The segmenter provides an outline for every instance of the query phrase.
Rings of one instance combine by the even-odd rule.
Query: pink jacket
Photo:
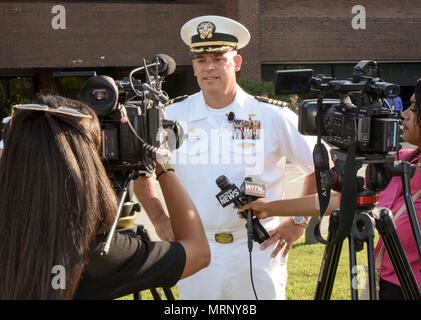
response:
[[[395,223],[398,236],[401,242],[419,286],[421,286],[421,271],[419,268],[420,264],[413,233],[408,215],[406,209]],[[378,206],[389,208],[392,212],[394,216],[405,202],[402,192],[402,182],[401,177],[394,177],[384,191],[380,193],[380,200]],[[381,278],[396,285],[400,285],[399,281],[395,272],[387,251],[385,251],[381,269]],[[411,194],[414,195],[417,191],[421,189],[421,170],[419,170],[411,180]],[[421,197],[419,197],[414,204],[418,220],[421,224]],[[415,150],[402,150],[400,153],[400,159],[404,160]],[[380,238],[375,250],[375,256],[377,257],[383,242]],[[415,159],[410,162],[416,164],[421,157],[421,155],[417,155]]]

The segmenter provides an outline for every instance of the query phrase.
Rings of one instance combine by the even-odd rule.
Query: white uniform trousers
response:
[[[244,227],[244,232],[241,232],[241,237],[234,238],[233,242],[225,244],[218,243],[214,239],[214,233],[207,232],[211,250],[211,262],[208,267],[191,276],[179,281],[177,285],[179,289],[181,299],[188,300],[254,300],[255,298],[251,284],[250,271],[249,254],[247,244],[247,236]],[[287,278],[287,258],[282,258],[282,250],[275,258],[271,258],[271,254],[276,244],[274,244],[264,250],[261,250],[258,243],[253,241],[252,264],[253,278],[257,296],[261,300],[286,300],[285,289]]]

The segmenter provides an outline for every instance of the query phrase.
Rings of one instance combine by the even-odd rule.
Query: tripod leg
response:
[[[357,272],[356,268],[357,264],[356,247],[356,240],[352,234],[351,235],[348,239],[349,239],[349,257],[350,277],[351,299],[354,300],[358,300],[358,292],[356,282],[357,276]]]
[[[421,300],[421,294],[407,258],[396,232],[393,222],[390,216],[390,211],[386,209],[381,209],[379,217],[376,217],[376,227],[384,242],[385,247],[390,257],[401,286],[404,297],[408,300]]]
[[[315,295],[315,300],[326,300],[330,299],[336,273],[340,256],[342,250],[343,242],[336,244],[330,244],[326,245],[323,256],[317,285]],[[330,221],[328,241],[330,241],[333,237],[333,233],[330,231],[334,231],[336,228],[339,211],[335,211],[330,217]]]
[[[364,212],[358,211],[354,219],[351,234],[349,247],[350,251],[351,283],[351,292],[352,300],[358,300],[358,283],[357,257],[356,252],[361,251],[365,242],[367,245],[367,253],[369,288],[370,300],[377,300],[375,272],[374,249],[374,221],[368,213]],[[363,285],[367,285],[366,281]]]
[[[169,300],[175,300],[174,294],[173,293],[171,289],[169,288],[163,288],[164,293],[168,301]]]
[[[154,300],[162,300],[160,295],[156,288],[152,288],[154,289],[150,289],[150,291],[152,295]]]
[[[373,228],[370,236],[369,234],[369,237],[367,241],[367,254],[369,283],[370,293],[370,300],[376,300],[378,299],[377,295],[376,280],[375,263],[374,254],[374,232]]]

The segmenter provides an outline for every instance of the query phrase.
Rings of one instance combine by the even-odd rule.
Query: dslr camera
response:
[[[356,132],[357,153],[364,154],[385,154],[398,149],[399,142],[400,114],[388,107],[386,98],[393,98],[398,96],[400,92],[400,85],[384,82],[377,77],[378,70],[376,61],[362,60],[354,68],[352,79],[344,80],[339,80],[323,75],[313,76],[313,69],[287,70],[276,71],[274,81],[275,93],[279,95],[286,94],[299,94],[311,92],[312,90],[321,92],[319,99],[303,100],[299,105],[299,132],[304,135],[321,136],[326,142],[341,149],[348,150],[353,136],[353,132]],[[323,99],[326,94],[335,95],[335,99]]]
[[[161,89],[164,77],[174,72],[176,67],[175,61],[170,56],[159,54],[148,60],[143,59],[143,66],[130,71],[129,77],[121,80],[115,80],[108,76],[94,76],[87,80],[80,90],[79,99],[91,107],[100,119],[102,139],[102,151],[106,166],[115,171],[139,170],[153,172],[153,160],[161,157],[166,157],[170,154],[169,150],[177,148],[181,145],[183,135],[182,128],[177,122],[162,119],[162,110],[168,101],[168,95]],[[144,71],[146,82],[134,78],[134,74],[140,71]]]

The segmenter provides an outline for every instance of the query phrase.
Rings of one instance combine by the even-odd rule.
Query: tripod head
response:
[[[321,171],[319,176],[318,187],[322,192],[319,191],[319,200],[321,203],[321,208],[327,207],[328,202],[322,205],[322,201],[326,201],[326,195],[330,195],[330,189],[342,193],[340,208],[341,215],[335,234],[330,242],[322,238],[320,231],[320,219],[316,226],[315,231],[315,235],[318,241],[324,244],[335,243],[342,241],[349,233],[355,216],[355,212],[366,209],[370,210],[378,203],[378,194],[385,189],[394,176],[402,176],[404,185],[410,186],[410,179],[415,173],[415,166],[403,161],[395,161],[395,158],[390,154],[367,154],[357,155],[353,158],[348,150],[336,149],[331,149],[331,155],[335,166],[331,169],[326,169]],[[365,176],[358,176],[357,172],[364,166],[362,165],[366,165]],[[321,209],[321,217],[325,214]]]
[[[322,171],[320,182],[324,189],[342,192],[342,197],[339,209],[334,210],[330,217],[329,232],[327,241],[320,236],[320,226],[316,225],[315,234],[319,241],[327,245],[324,254],[315,295],[315,299],[329,299],[331,294],[337,267],[342,248],[342,244],[345,237],[349,238],[350,275],[352,282],[351,294],[353,300],[358,299],[358,286],[354,286],[357,272],[357,261],[356,252],[362,250],[365,242],[367,246],[367,251],[369,282],[369,293],[371,299],[376,299],[377,295],[376,290],[375,269],[379,268],[374,258],[374,227],[378,231],[388,252],[402,288],[403,296],[407,299],[421,299],[421,294],[407,258],[396,231],[393,219],[398,217],[406,209],[417,246],[419,258],[421,257],[420,248],[420,229],[410,191],[411,176],[415,174],[415,166],[405,161],[396,161],[392,155],[375,155],[377,154],[351,156],[342,150],[331,150],[335,166],[331,169]],[[394,176],[401,176],[405,201],[405,205],[393,216],[391,210],[384,208],[376,208],[379,198],[379,193],[384,190]],[[365,177],[358,176],[356,172],[366,164]]]

